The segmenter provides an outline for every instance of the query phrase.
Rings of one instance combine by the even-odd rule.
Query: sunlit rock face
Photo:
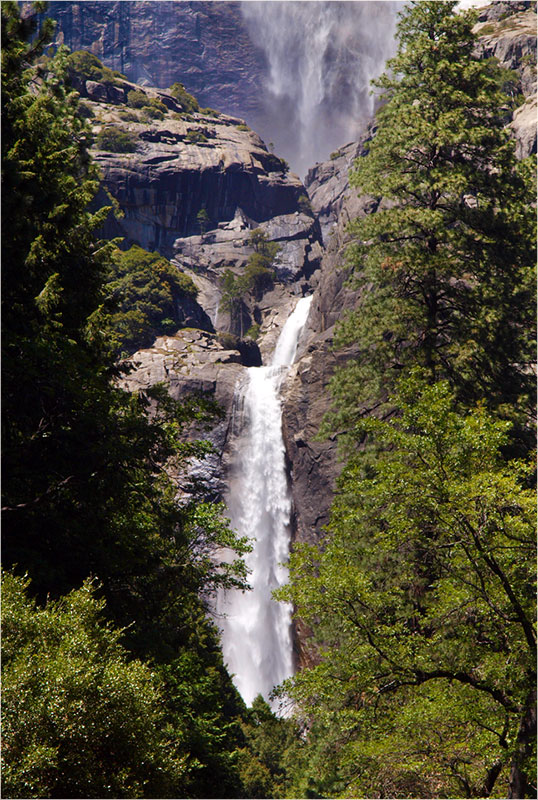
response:
[[[262,2],[98,2],[87,0],[83,2],[50,2],[48,14],[58,21],[57,42],[67,44],[72,50],[85,49],[95,54],[108,66],[125,74],[132,81],[165,89],[180,80],[202,105],[245,118],[302,177],[315,162],[324,160],[334,148],[354,139],[372,112],[375,100],[370,96],[369,80],[382,72],[386,58],[393,54],[396,11],[404,4],[395,0],[357,2],[266,0]]]
[[[536,28],[537,24],[536,5],[529,0],[516,0],[512,3],[499,0],[480,10],[479,20],[474,30],[479,37],[477,53],[484,58],[495,57],[503,68],[513,71],[520,77],[515,91],[524,96],[524,101],[514,112],[511,127],[516,143],[517,157],[522,158],[537,152],[537,101],[536,97],[537,89],[537,45]]]

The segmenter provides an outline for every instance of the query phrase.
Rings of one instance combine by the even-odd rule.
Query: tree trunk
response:
[[[512,761],[509,783],[508,798],[521,799],[529,797],[536,797],[535,787],[529,786],[526,770],[527,763],[532,755],[533,747],[536,737],[537,720],[536,707],[536,688],[529,695],[518,733],[516,749]]]

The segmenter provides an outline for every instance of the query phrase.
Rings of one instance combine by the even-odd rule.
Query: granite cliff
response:
[[[195,95],[203,106],[212,106],[243,117],[260,110],[261,85],[266,66],[263,54],[251,41],[238,2],[181,2],[136,0],[132,2],[113,1],[57,2],[53,0],[48,6],[47,14],[58,22],[57,43],[66,44],[72,51],[84,49],[93,53],[112,69],[119,71],[136,83],[164,88],[179,80]]]
[[[360,303],[360,296],[346,285],[345,250],[348,239],[346,223],[356,216],[375,212],[379,202],[349,189],[348,172],[356,158],[360,158],[376,128],[364,121],[362,138],[337,149],[328,161],[315,165],[308,174],[304,185],[240,118],[208,109],[189,113],[171,93],[119,79],[114,86],[83,79],[76,85],[86,105],[96,139],[93,153],[103,175],[103,186],[116,200],[124,217],[108,219],[106,235],[124,237],[126,246],[132,243],[160,251],[193,279],[198,289],[197,314],[192,309],[184,324],[195,326],[157,340],[152,347],[133,355],[134,369],[123,381],[133,391],[163,380],[176,398],[194,390],[212,393],[226,412],[209,433],[216,452],[192,469],[208,478],[212,498],[225,495],[235,385],[246,366],[258,364],[270,354],[283,323],[300,295],[314,293],[311,312],[296,361],[283,388],[283,426],[294,506],[294,534],[298,540],[313,540],[323,535],[339,469],[336,437],[318,442],[320,424],[331,403],[327,386],[337,364],[350,354],[333,352],[334,328],[344,310]],[[524,99],[515,108],[511,125],[520,158],[536,151],[536,64],[535,8],[530,2],[498,3],[482,11],[477,27],[480,52],[486,57],[493,56],[517,75],[513,91]],[[260,230],[280,248],[275,261],[276,282],[244,297],[240,316],[233,318],[222,299],[224,273],[241,276],[252,253],[251,231]],[[148,120],[143,111],[125,107],[131,91],[146,93],[148,103],[159,104],[160,114]],[[115,152],[102,146],[103,135],[115,130],[127,134],[132,144],[132,152]],[[235,4],[187,4],[194,16],[204,13],[205,6],[231,6]],[[240,336],[248,329],[256,329],[249,342]],[[126,69],[119,55],[115,67]],[[299,659],[309,659],[301,649]]]

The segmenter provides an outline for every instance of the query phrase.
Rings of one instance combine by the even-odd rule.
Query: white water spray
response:
[[[307,319],[312,297],[301,299],[283,327],[270,366],[249,368],[245,379],[236,391],[235,424],[240,430],[240,446],[236,449],[241,460],[230,484],[228,506],[233,527],[242,535],[253,539],[253,551],[246,557],[252,590],[244,593],[234,590],[220,596],[217,611],[226,614],[222,621],[222,647],[225,660],[239,691],[249,706],[259,693],[267,699],[275,686],[293,673],[291,606],[274,600],[271,593],[287,581],[288,571],[285,565],[289,554],[289,532],[291,501],[287,478],[281,416],[280,387],[289,366],[293,363],[300,335]]]
[[[337,2],[333,0],[297,1],[258,1],[239,4],[253,41],[264,52],[269,68],[267,83],[268,94],[264,115],[253,121],[266,140],[273,139],[277,153],[290,161],[292,168],[302,176],[315,162],[328,158],[330,151],[356,138],[372,115],[374,101],[370,94],[370,81],[381,74],[387,59],[396,53],[395,36],[396,13],[404,4],[395,0],[368,0],[349,2]]]

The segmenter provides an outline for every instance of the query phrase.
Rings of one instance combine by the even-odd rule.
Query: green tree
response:
[[[208,213],[205,207],[201,207],[196,216],[200,231],[203,235],[207,230],[209,226],[210,222],[210,218]]]
[[[534,190],[530,163],[516,163],[514,145],[506,129],[506,97],[500,90],[503,74],[492,60],[480,60],[474,55],[473,12],[454,14],[455,2],[414,2],[404,11],[398,26],[399,44],[397,56],[388,63],[388,71],[376,82],[384,103],[377,115],[378,126],[366,156],[356,160],[351,183],[382,202],[376,211],[350,225],[356,241],[349,254],[350,266],[364,294],[359,309],[344,321],[337,336],[340,345],[358,342],[362,353],[354,364],[349,364],[333,385],[340,410],[339,429],[349,428],[365,408],[372,408],[392,390],[403,368],[420,361],[434,379],[447,377],[467,404],[486,397],[489,408],[502,407],[524,427],[532,416],[534,385],[528,368],[533,359],[535,236]]]
[[[150,668],[131,658],[120,642],[122,632],[111,627],[103,617],[104,601],[96,599],[89,581],[57,602],[49,602],[41,609],[27,596],[28,581],[6,573],[2,584],[3,706],[2,788],[4,797],[174,797],[188,786],[188,753],[182,740],[174,737],[173,728],[167,727],[163,693],[164,685]]]
[[[222,662],[216,631],[207,618],[207,599],[218,585],[244,585],[245,563],[218,564],[219,547],[243,549],[220,512],[186,476],[187,459],[208,454],[207,442],[182,443],[184,427],[203,424],[212,410],[206,400],[174,402],[160,386],[132,396],[118,388],[119,369],[100,323],[107,299],[106,280],[116,266],[116,247],[94,237],[109,210],[88,211],[98,189],[98,177],[87,151],[91,133],[78,113],[77,94],[68,90],[64,50],[48,61],[36,62],[52,28],[46,19],[34,40],[35,19],[22,20],[16,3],[2,3],[2,133],[4,222],[3,357],[3,557],[5,565],[29,574],[38,603],[59,599],[28,623],[32,631],[41,624],[73,632],[75,650],[87,640],[89,650],[76,665],[63,633],[58,653],[43,632],[43,640],[19,642],[31,668],[19,661],[11,674],[10,638],[5,639],[12,713],[4,729],[14,750],[5,776],[14,795],[45,794],[60,796],[109,796],[117,791],[119,796],[237,796],[240,783],[232,754],[242,739],[237,717],[244,709]],[[96,606],[75,592],[90,575],[99,577],[98,604],[106,597],[106,614],[119,628],[128,657],[113,647],[92,616]],[[123,272],[127,288],[140,279],[153,305],[157,272],[173,294],[175,280],[183,280],[151,255],[131,284]],[[111,730],[119,749],[96,753],[92,737],[73,729],[71,749],[68,738],[78,708],[101,744]],[[135,736],[131,754],[140,760],[136,766],[127,750],[125,735]],[[126,662],[134,657],[150,663],[154,679],[143,666]],[[218,697],[210,718],[205,707],[207,696]],[[132,718],[119,730],[123,705]],[[33,615],[22,602],[19,620]],[[191,669],[182,669],[187,653],[192,661]],[[175,472],[178,482],[170,480],[166,467]],[[74,708],[62,705],[62,691]],[[195,731],[188,742],[183,731]],[[102,785],[107,775],[112,789]]]
[[[299,546],[291,558],[291,587],[283,594],[294,603],[300,618],[315,626],[323,655],[319,666],[298,674],[292,692],[306,715],[313,704],[318,728],[339,753],[332,791],[350,791],[355,796],[369,796],[380,789],[384,796],[494,796],[534,797],[536,644],[534,587],[535,493],[526,487],[533,465],[505,461],[501,453],[508,440],[509,423],[497,421],[480,406],[464,416],[458,412],[446,382],[429,386],[415,374],[401,383],[399,394],[391,401],[400,414],[389,421],[366,419],[360,425],[363,434],[375,438],[376,457],[351,459],[343,472],[327,539],[321,547]]]
[[[115,249],[112,255],[111,262],[104,286],[106,293],[106,298],[102,306],[92,319],[92,324],[100,329],[105,342],[115,356],[123,352],[131,353],[136,350],[150,345],[157,336],[174,332],[179,326],[178,308],[183,303],[193,302],[198,294],[194,282],[157,252],[151,253],[134,244],[128,251]]]

